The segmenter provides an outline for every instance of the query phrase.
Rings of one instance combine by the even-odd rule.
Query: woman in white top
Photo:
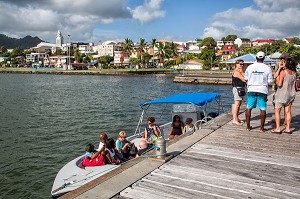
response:
[[[106,149],[108,153],[107,156],[106,156],[110,164],[119,164],[121,161],[118,156],[116,152],[115,145],[115,141],[111,138],[109,138],[106,143]]]

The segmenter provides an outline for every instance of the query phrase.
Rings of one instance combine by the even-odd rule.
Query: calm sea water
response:
[[[172,76],[76,76],[13,74],[0,74],[0,163],[0,198],[49,198],[54,178],[61,167],[74,158],[84,153],[84,146],[88,143],[98,144],[98,136],[101,131],[106,132],[111,137],[116,138],[119,131],[124,130],[130,133],[134,131],[141,112],[140,103],[160,97],[165,97],[174,93],[195,92],[220,92],[226,110],[230,109],[232,101],[231,86],[175,84]],[[158,123],[165,123],[171,118],[165,115],[161,117],[152,113],[156,118]]]

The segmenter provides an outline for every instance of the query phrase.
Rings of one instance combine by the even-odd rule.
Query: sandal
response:
[[[287,131],[285,128],[282,132],[282,133],[291,134],[293,133],[291,131]]]
[[[273,129],[269,132],[276,134],[281,134],[282,132],[281,131],[277,131],[274,129]]]

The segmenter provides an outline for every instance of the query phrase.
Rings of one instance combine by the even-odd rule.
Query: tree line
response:
[[[184,63],[192,59],[203,63],[203,69],[207,70],[214,66],[221,66],[220,62],[221,60],[220,56],[216,56],[217,46],[217,42],[210,36],[199,41],[198,46],[202,49],[200,54],[187,54],[178,52],[178,44],[171,42],[161,42],[154,38],[148,43],[142,37],[135,45],[131,39],[127,38],[122,43],[123,51],[130,55],[135,52],[137,56],[129,58],[129,63],[132,65],[138,65],[142,67],[149,67],[159,65],[166,67],[172,66]],[[239,47],[235,46],[236,50],[236,54],[232,55],[232,58],[250,53],[256,54],[258,51],[262,51],[269,55],[278,52],[286,52],[299,63],[300,59],[300,48],[296,46],[300,44],[300,39],[295,37],[288,43],[282,40],[273,41],[272,44],[267,44],[257,47],[247,47],[243,46]],[[21,61],[14,58],[20,56],[25,56],[31,52],[29,51],[23,51],[18,48],[14,48],[12,52],[8,52],[3,46],[0,49],[0,57],[8,57],[8,61],[12,63]],[[93,60],[93,56],[98,53],[86,54],[81,54],[78,49],[71,49],[71,54],[77,62],[89,62]],[[110,63],[115,59],[110,56],[102,56],[96,60],[104,67],[110,67]],[[235,35],[228,35],[227,37],[223,37],[221,41],[233,41],[238,37]],[[61,50],[57,50],[55,53],[47,52],[49,56],[54,55],[68,55]],[[121,62],[120,67],[124,66]],[[154,47],[156,51],[154,54]]]

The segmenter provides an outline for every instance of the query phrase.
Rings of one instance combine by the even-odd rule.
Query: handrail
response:
[[[143,109],[142,113],[139,120],[138,124],[135,131],[134,135],[136,135],[141,124],[143,120],[144,115],[144,111],[146,110]]]

